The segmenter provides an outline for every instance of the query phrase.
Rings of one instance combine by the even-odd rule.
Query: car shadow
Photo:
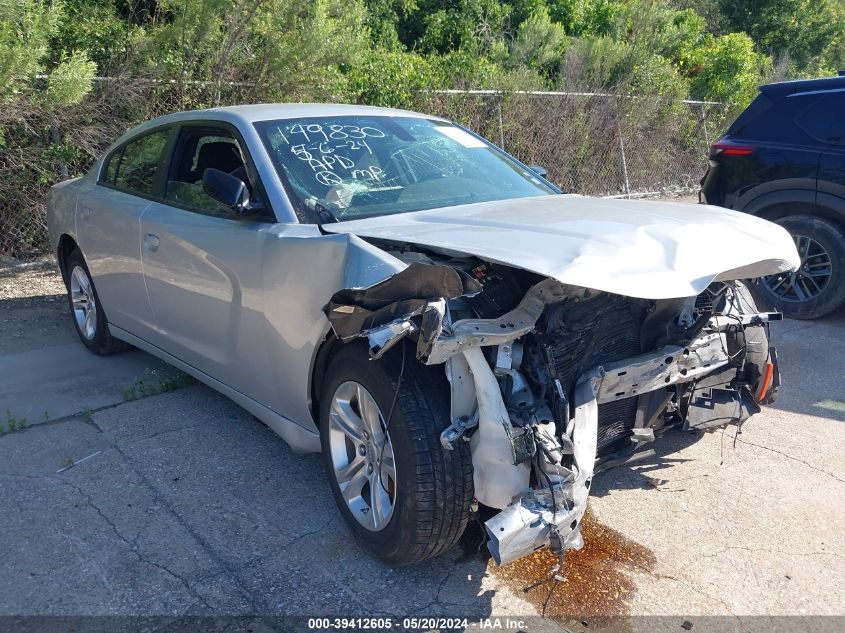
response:
[[[671,428],[643,448],[642,456],[626,464],[621,464],[598,472],[593,480],[590,495],[596,497],[603,497],[614,491],[641,489],[646,490],[658,487],[662,478],[650,474],[691,460],[674,456],[681,451],[700,440],[705,432],[699,431],[683,431],[677,428]]]
[[[815,416],[833,421],[845,422],[845,393],[842,388],[841,377],[845,371],[845,309],[824,318],[812,321],[785,320],[771,325],[772,343],[777,347],[782,381],[778,400],[770,407],[776,410]]]

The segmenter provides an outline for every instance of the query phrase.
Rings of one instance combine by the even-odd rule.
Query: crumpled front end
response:
[[[453,450],[458,442],[470,441],[477,501],[502,511],[486,522],[488,546],[498,564],[507,564],[547,545],[559,553],[582,545],[580,528],[595,470],[645,455],[644,447],[670,426],[701,429],[741,423],[774,397],[779,383],[775,352],[768,342],[768,322],[780,315],[759,313],[742,282],[715,282],[697,297],[645,300],[564,284],[557,280],[471,257],[445,253],[439,255],[399,252],[409,267],[372,287],[339,291],[324,309],[337,336],[344,341],[366,337],[374,360],[405,338],[414,339],[419,362],[443,365],[451,387],[451,419],[440,437],[444,450]]]

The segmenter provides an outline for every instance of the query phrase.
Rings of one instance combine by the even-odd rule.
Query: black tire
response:
[[[389,564],[399,566],[413,564],[441,554],[457,542],[465,530],[473,497],[473,472],[468,442],[462,442],[452,451],[445,450],[440,443],[440,434],[450,423],[449,389],[442,366],[430,367],[419,364],[410,345],[404,352],[402,343],[375,362],[369,359],[367,346],[359,341],[342,347],[330,361],[320,403],[320,425],[323,456],[332,491],[343,518],[360,543],[374,555]],[[371,531],[356,520],[341,493],[335,474],[329,447],[329,414],[334,395],[342,384],[349,381],[357,382],[371,394],[384,418],[388,417],[395,396],[396,404],[387,428],[395,457],[397,479],[393,512],[385,527],[378,531]]]
[[[65,281],[72,323],[81,341],[89,351],[98,355],[110,355],[122,352],[132,348],[129,344],[112,336],[109,331],[108,322],[88,268],[82,255],[78,249],[74,249],[68,256],[65,263]],[[92,335],[86,336],[76,317],[72,292],[72,279],[75,268],[80,268],[87,277],[95,304],[96,320]]]
[[[805,300],[800,300],[785,298],[772,291],[770,286],[782,280],[782,276],[773,276],[756,280],[750,287],[759,304],[781,311],[787,317],[797,319],[815,319],[829,314],[845,305],[845,232],[837,225],[825,219],[811,216],[795,215],[778,219],[777,223],[787,229],[794,237],[799,236],[813,240],[826,253],[830,260],[830,274],[817,294]]]

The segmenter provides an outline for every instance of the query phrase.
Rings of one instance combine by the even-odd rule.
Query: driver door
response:
[[[180,128],[171,158],[163,200],[150,204],[141,220],[141,253],[143,272],[155,321],[152,343],[223,383],[259,400],[269,376],[266,348],[263,344],[264,328],[261,256],[266,230],[276,221],[267,217],[240,217],[215,201],[203,191],[202,176],[205,169],[214,168],[241,177],[253,191],[257,190],[247,172],[243,145],[233,130],[223,126],[187,125]]]

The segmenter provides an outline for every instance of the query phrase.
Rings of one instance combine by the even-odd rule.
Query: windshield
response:
[[[558,192],[544,182],[532,171],[515,162],[489,144],[459,127],[445,122],[413,117],[363,116],[337,116],[266,121],[255,124],[293,203],[321,221],[346,220],[488,201],[554,194]]]

